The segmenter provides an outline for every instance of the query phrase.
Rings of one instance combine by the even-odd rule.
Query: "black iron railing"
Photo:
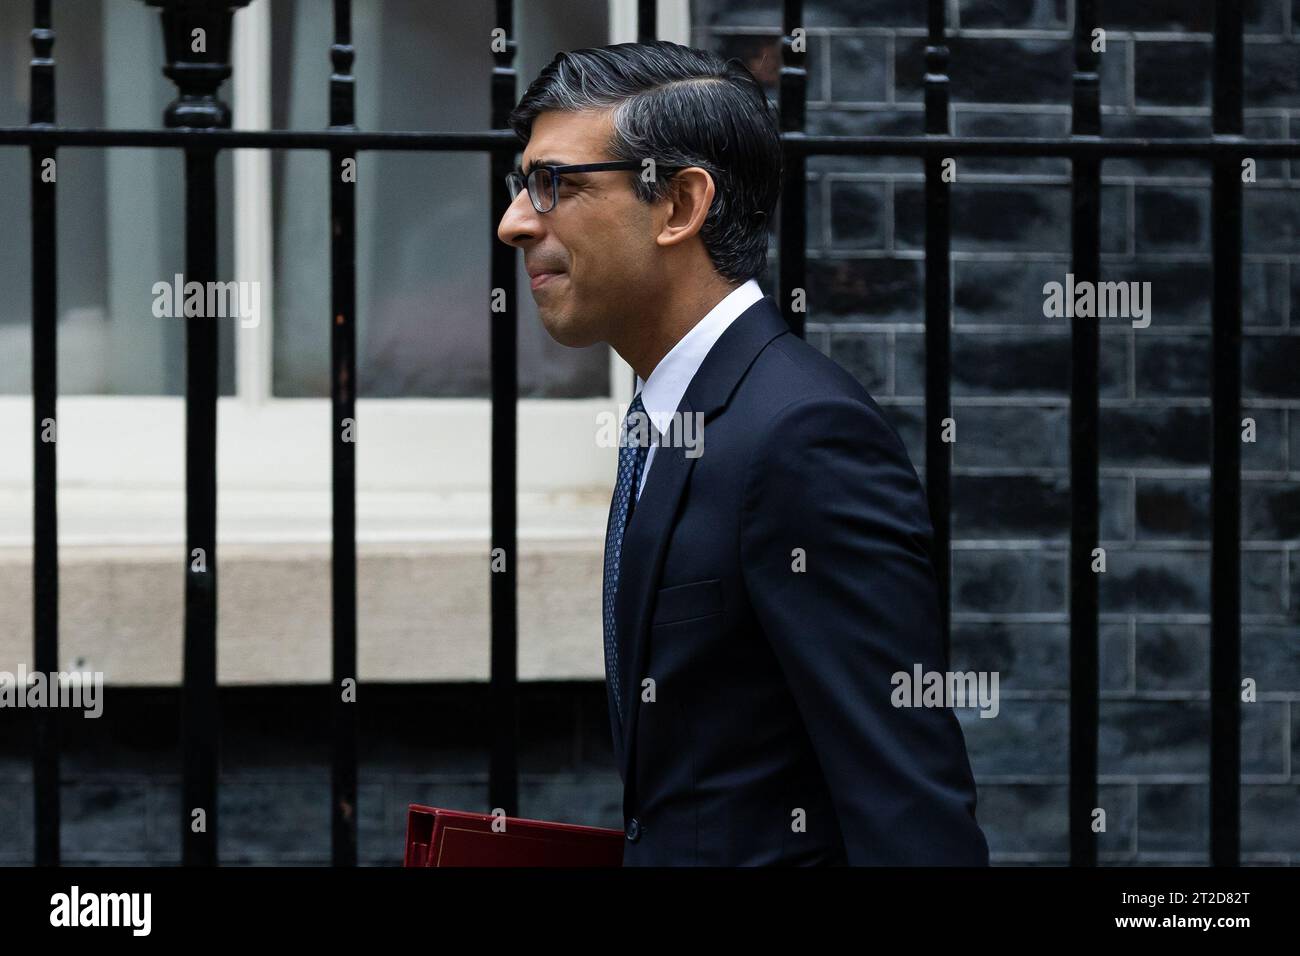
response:
[[[161,8],[169,76],[180,90],[160,130],[73,129],[56,127],[51,0],[35,0],[29,126],[0,129],[0,146],[28,146],[31,161],[34,490],[34,659],[37,670],[58,670],[56,444],[41,439],[45,424],[56,419],[56,185],[41,172],[61,147],[134,147],[180,148],[186,156],[186,278],[216,280],[216,156],[222,148],[323,149],[330,163],[333,554],[332,848],[335,865],[355,865],[357,857],[357,709],[336,692],[345,679],[355,679],[357,624],[355,442],[343,440],[343,423],[356,418],[355,192],[342,167],[364,150],[487,152],[491,165],[492,287],[505,290],[505,311],[490,314],[492,387],[491,546],[512,558],[490,578],[492,731],[489,795],[492,806],[517,814],[517,718],[516,436],[517,368],[516,253],[494,239],[506,202],[500,184],[519,147],[505,120],[517,97],[511,1],[496,0],[496,23],[504,32],[491,79],[491,131],[474,133],[362,132],[355,127],[350,0],[335,0],[328,130],[314,132],[234,130],[217,90],[229,73],[229,43],[233,16],[250,0],[144,0]],[[964,156],[1062,157],[1072,160],[1072,270],[1082,279],[1099,279],[1101,162],[1111,157],[1204,159],[1213,166],[1213,384],[1211,648],[1211,863],[1234,866],[1239,858],[1240,502],[1242,158],[1300,158],[1300,142],[1242,138],[1242,6],[1233,0],[1215,2],[1214,136],[1189,139],[1109,139],[1101,136],[1097,56],[1088,42],[1098,24],[1096,0],[1076,0],[1072,136],[1060,139],[949,136],[949,80],[945,0],[929,0],[924,137],[810,136],[804,130],[807,80],[800,0],[785,0],[779,102],[785,160],[779,234],[779,297],[793,331],[803,334],[805,314],[792,303],[806,285],[804,180],[808,155],[915,156],[925,172],[926,486],[933,520],[946,654],[950,627],[951,447],[942,434],[951,413],[950,191],[943,162]],[[216,472],[217,324],[191,317],[186,324],[186,567],[183,708],[183,862],[215,864],[219,726],[216,692]],[[1097,799],[1098,687],[1098,583],[1090,561],[1098,540],[1098,328],[1093,322],[1076,322],[1072,330],[1070,600],[1070,852],[1073,865],[1096,865],[1096,836],[1089,825]],[[35,861],[49,866],[59,863],[59,744],[54,713],[43,708],[34,716]],[[638,0],[638,38],[655,36],[655,0]],[[208,34],[206,52],[191,53],[189,36],[199,26]],[[206,811],[206,828],[192,827],[194,809]]]

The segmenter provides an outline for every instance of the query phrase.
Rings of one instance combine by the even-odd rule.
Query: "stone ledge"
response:
[[[488,679],[490,653],[488,540],[484,539],[358,543],[358,662],[361,681],[471,681]],[[183,638],[184,554],[174,545],[60,547],[60,669],[102,671],[107,685],[166,685],[180,682]],[[321,683],[330,681],[330,544],[221,544],[218,553],[218,679],[222,684]],[[555,539],[519,535],[519,679],[604,679],[600,602],[603,539],[588,528],[577,528],[572,537]],[[0,609],[6,625],[0,632],[0,670],[32,669],[32,573],[30,548],[0,548]]]

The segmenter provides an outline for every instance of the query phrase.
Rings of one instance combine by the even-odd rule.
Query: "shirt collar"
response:
[[[764,295],[755,279],[749,279],[733,290],[713,307],[697,324],[686,333],[660,361],[644,383],[638,375],[635,382],[647,415],[660,433],[666,432],[669,423],[679,407],[686,390],[705,357],[729,325]]]

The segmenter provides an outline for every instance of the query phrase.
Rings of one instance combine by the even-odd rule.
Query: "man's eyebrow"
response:
[[[532,170],[539,166],[556,165],[566,165],[563,161],[549,157],[543,157],[539,158],[535,158],[529,162],[523,171],[526,176],[530,174]]]

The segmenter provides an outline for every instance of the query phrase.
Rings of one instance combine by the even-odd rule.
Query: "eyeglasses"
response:
[[[643,168],[643,161],[630,160],[594,163],[563,165],[539,165],[532,168],[526,178],[518,167],[506,175],[506,184],[512,202],[522,190],[526,189],[533,206],[540,213],[546,213],[554,207],[558,199],[558,186],[560,177],[566,173],[591,172],[613,170],[631,170]],[[677,167],[658,167],[669,172]]]

